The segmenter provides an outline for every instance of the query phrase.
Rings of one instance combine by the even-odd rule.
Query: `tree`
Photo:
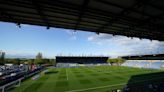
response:
[[[44,59],[43,62],[45,64],[49,64],[50,60],[48,59]]]
[[[27,62],[28,65],[30,65],[34,64],[34,59],[28,59]]]
[[[120,66],[121,64],[125,62],[125,60],[121,58],[116,58],[114,59],[108,59],[107,62],[109,63],[113,66],[114,65]]]
[[[0,65],[4,65],[5,63],[5,52],[0,52]]]
[[[51,59],[52,64],[55,65],[56,65],[56,59]]]
[[[35,63],[36,64],[43,64],[44,63],[42,57],[42,53],[39,52],[36,56]]]
[[[55,65],[56,64],[56,60],[54,59],[50,59],[49,63],[52,65]]]
[[[120,58],[116,59],[119,61],[117,61],[118,65],[120,65],[125,62],[125,59]]]
[[[20,65],[20,59],[18,58],[14,58],[16,59],[12,59],[12,63],[15,65]]]

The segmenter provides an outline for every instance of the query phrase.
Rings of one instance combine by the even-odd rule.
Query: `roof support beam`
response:
[[[76,16],[80,15],[79,14],[75,12],[74,13],[71,11],[72,9],[77,10],[79,10],[77,5],[75,4],[70,3],[62,1],[55,0],[55,1],[52,0],[51,2],[49,1],[41,1],[38,3],[43,3],[47,4],[51,6],[55,6],[62,7],[66,8],[68,13],[71,14],[75,15],[73,14],[75,14],[77,15],[74,16]],[[85,11],[87,11],[93,14],[94,15],[91,15],[92,16],[96,17],[95,16],[97,17],[95,18],[99,17],[99,19],[103,19],[104,21],[104,19],[100,17],[102,16],[97,16],[95,15],[97,14],[101,15],[101,14],[106,17],[105,20],[105,21],[110,19],[106,19],[106,18],[111,17],[113,18],[114,16],[118,16],[118,14],[115,14],[111,12],[102,11],[102,10],[89,7],[87,7],[87,10]],[[137,21],[140,20],[138,21],[142,23],[145,21],[138,19],[134,18],[128,16],[128,19],[126,18],[127,16],[125,15],[121,17],[120,18],[124,20],[128,20],[130,22],[135,23],[136,23],[136,19]],[[55,8],[51,7],[50,8],[52,9],[48,9],[48,11],[51,10],[49,11],[57,12]],[[90,16],[90,15],[86,14],[84,15],[89,16]],[[152,25],[154,25],[153,21],[151,24]],[[88,18],[92,18],[94,17],[90,17]],[[48,8],[43,7],[46,9]],[[141,28],[143,28],[142,25]],[[18,3],[17,1],[16,4]],[[26,7],[28,8],[27,5]],[[70,9],[69,11],[67,10]],[[64,11],[66,10],[61,10]],[[20,3],[19,5],[21,5]],[[140,27],[139,25],[138,27]]]
[[[127,9],[126,7],[112,3],[107,1],[101,0],[96,0],[94,1],[99,2],[110,6],[114,6],[122,9]],[[134,9],[135,8],[129,8],[128,7],[128,11],[133,12],[140,14],[144,14],[145,16],[152,17],[156,17],[147,13],[142,12]],[[137,2],[143,1],[143,0],[141,0]],[[144,1],[144,2],[145,2],[146,1]],[[137,7],[136,6],[136,8],[137,8]]]
[[[145,0],[144,1],[142,0],[138,0],[138,2],[141,2],[137,5],[135,5],[137,6],[133,8],[129,8],[129,9],[122,6],[110,3],[111,2],[103,1],[102,3],[102,0],[94,0],[98,2],[101,1],[101,3],[105,4],[109,4],[110,5],[111,4],[111,6],[115,6],[123,9],[128,9],[127,13],[126,11],[125,14],[120,16],[120,19],[131,21],[134,21],[131,23],[136,23],[136,19],[138,21],[139,19],[139,22],[143,23],[144,21],[140,19],[133,18],[129,16],[128,17],[128,19],[125,19],[125,17],[127,17],[126,15],[131,12],[135,12],[141,15],[143,15],[153,18],[157,17],[155,16],[153,16],[141,11],[137,11],[134,9],[142,6],[145,5],[149,4],[148,3],[148,1],[150,2],[150,0]],[[115,14],[111,12],[105,11],[99,10],[101,9],[96,9],[91,7],[87,7],[87,11],[91,13],[96,13],[104,15],[102,16],[110,17],[114,18],[115,16],[119,16],[119,14]],[[59,4],[64,7],[67,7],[68,4],[69,5],[77,7],[76,6],[76,5],[71,3],[60,1],[57,2],[62,4]],[[156,24],[152,22],[149,24],[154,25]],[[143,27],[144,26],[136,26],[142,28],[143,28]],[[164,18],[160,18],[160,20],[164,20]],[[75,7],[70,8],[70,7],[67,8],[69,8],[71,9]],[[151,2],[153,1],[155,0],[151,0]],[[108,20],[107,18],[105,21]],[[74,9],[78,10],[76,8]],[[94,16],[96,15],[91,15]],[[146,28],[148,27],[144,27],[145,28]]]
[[[22,23],[18,22],[19,20],[15,18],[13,17],[15,16],[12,16],[6,12],[2,9],[0,9],[0,20],[6,19],[12,21],[18,21],[13,23],[15,23],[20,26],[18,27],[20,28],[21,27],[20,24]]]
[[[145,20],[146,21],[152,22],[150,21],[155,20],[162,18],[163,15],[164,17],[164,8],[162,8],[153,4],[148,2],[148,5],[157,9],[163,11],[162,13],[156,16],[154,17],[156,18],[151,18],[151,17]]]
[[[134,3],[128,2],[124,5],[122,5],[121,0],[116,5],[115,1],[111,0],[90,0],[90,2],[86,0],[75,1],[67,0],[39,0],[35,1],[29,0],[13,0],[9,1],[5,0],[1,0],[3,1],[0,1],[0,19],[1,21],[12,22],[20,24],[21,23],[37,25],[46,26],[75,29],[80,30],[96,32],[109,33],[117,35],[125,35],[129,37],[136,37],[153,39],[162,40],[164,39],[163,32],[164,27],[161,25],[164,25],[164,19],[161,8],[162,8],[162,4],[160,0],[159,0],[158,4],[156,1],[152,2],[152,0],[151,0],[150,4],[156,5],[159,9],[155,8],[154,9],[159,11],[154,12],[150,12],[151,10],[154,6],[149,5],[148,0],[132,0],[132,2],[135,1]],[[113,9],[112,7],[120,8],[118,9],[123,11],[118,13],[116,8],[116,12],[107,8],[109,8]],[[108,25],[109,26],[104,26],[104,30],[96,30],[105,24]],[[102,7],[95,6],[101,4],[103,6],[108,9],[102,9]],[[155,28],[159,28],[160,29],[155,30],[153,29]],[[150,6],[145,8],[144,9],[145,6]],[[143,17],[145,18],[140,18]]]
[[[84,14],[88,5],[90,1],[91,0],[83,0],[83,3],[79,10],[79,16],[77,20],[77,22],[75,26],[75,30],[76,30],[82,19],[82,17]]]
[[[103,30],[107,27],[110,26],[121,19],[120,17],[126,15],[130,14],[132,12],[131,9],[142,7],[144,4],[143,5],[141,1],[136,1],[136,3],[135,3],[129,7],[127,8],[123,8],[123,10],[115,17],[110,20],[108,20],[108,22],[103,25],[99,28],[98,27],[97,32],[99,30]],[[118,5],[112,4],[106,1],[102,0],[101,0],[101,4],[102,3],[110,4],[111,5],[119,7]],[[99,2],[100,2],[99,0],[94,0]],[[151,0],[149,0],[149,1],[150,1]],[[120,6],[120,8],[121,8],[121,7]]]
[[[43,23],[44,21],[46,26],[47,24],[47,29],[49,29],[50,25],[47,18],[46,17],[42,9],[41,8],[40,4],[37,3],[40,1],[36,0],[32,0],[32,3],[38,13],[43,21]]]

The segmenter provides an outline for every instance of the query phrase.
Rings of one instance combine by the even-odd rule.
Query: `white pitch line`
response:
[[[109,87],[115,86],[124,85],[128,83],[122,83],[120,84],[111,85],[103,86],[96,87],[84,89],[75,90],[67,91],[65,92],[77,92],[89,90],[97,89]]]
[[[75,90],[67,91],[64,92],[78,92],[90,90],[99,89],[109,87],[115,86],[124,85],[128,83],[120,83],[122,84],[109,85],[96,87],[95,87],[84,89]],[[143,80],[135,82],[132,83],[137,83],[147,81],[157,79],[155,78],[151,78],[153,79]],[[162,77],[157,77],[160,78],[164,78]]]
[[[66,73],[67,79],[68,81],[68,75],[67,70],[66,68]]]

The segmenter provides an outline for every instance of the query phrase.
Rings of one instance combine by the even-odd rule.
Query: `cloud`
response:
[[[106,40],[111,40],[109,39],[113,38],[113,36],[109,34],[98,34],[100,35],[95,35],[88,37],[88,40],[90,41],[103,40],[101,39]]]
[[[141,40],[138,38],[130,38],[123,36],[115,36],[108,34],[102,34],[104,33],[97,35],[96,34],[88,37],[88,41],[98,45],[110,46],[104,51],[111,51],[107,54],[118,56],[123,55],[130,55],[147,54],[164,53],[164,42],[157,41],[155,40],[151,41],[147,39],[143,39]],[[112,49],[113,47],[117,47],[117,49]]]
[[[66,30],[65,32],[69,35],[71,40],[76,40],[77,38],[76,34],[78,33],[72,30]]]

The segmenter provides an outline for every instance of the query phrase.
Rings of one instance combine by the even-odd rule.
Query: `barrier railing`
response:
[[[0,92],[5,92],[5,88],[11,85],[15,84],[16,87],[20,86],[21,81],[25,78],[23,77],[21,78],[20,78],[16,80],[6,84],[0,87],[0,88],[2,91]],[[18,83],[18,84],[17,85],[17,83]]]
[[[5,90],[11,89],[9,88],[16,86],[14,87],[19,87],[21,83],[21,81],[36,74],[42,71],[43,70],[45,69],[39,69],[41,70],[37,70],[31,73],[28,74],[24,74],[26,75],[22,77],[13,81],[8,83],[1,86],[0,85],[0,90],[1,92],[5,92]],[[5,89],[6,88],[8,89]]]

